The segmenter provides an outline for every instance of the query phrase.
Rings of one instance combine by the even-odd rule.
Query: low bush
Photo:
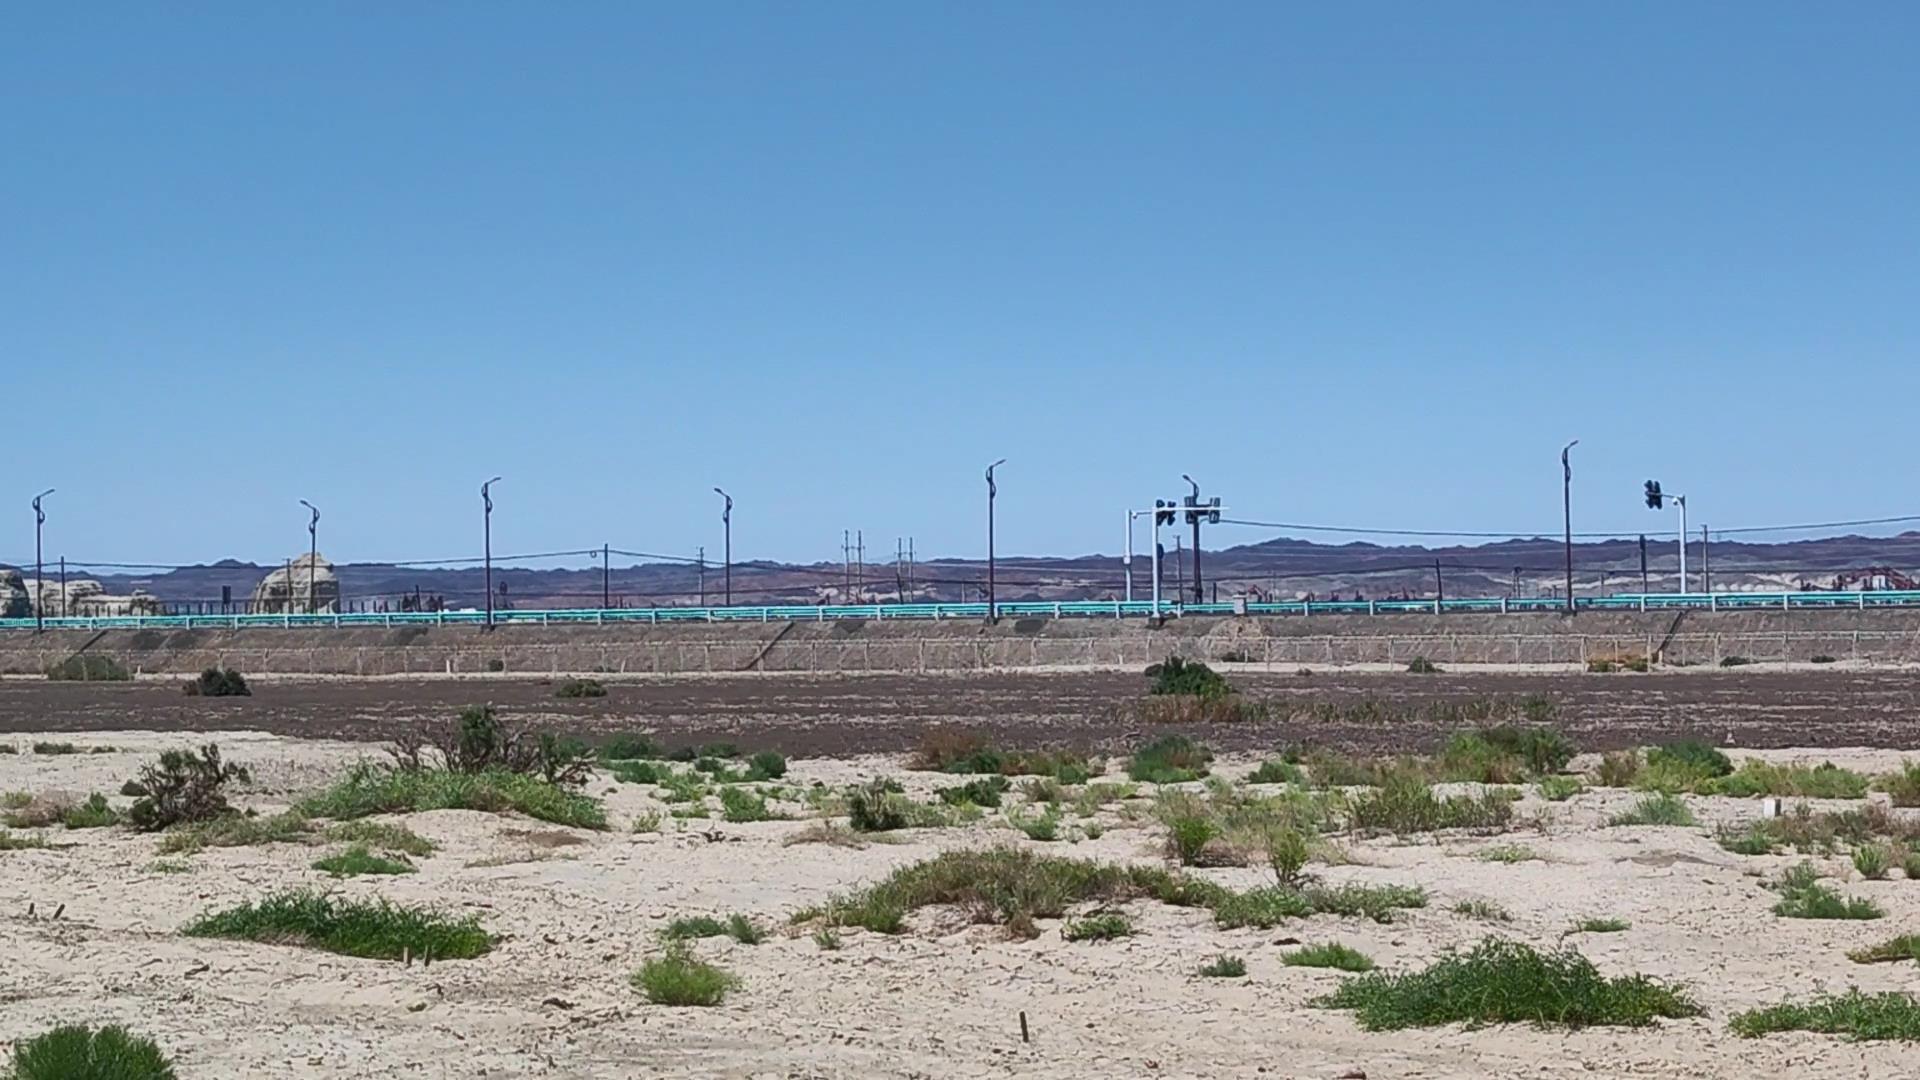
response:
[[[994,775],[971,780],[962,785],[937,789],[936,794],[942,801],[951,805],[968,804],[984,808],[997,808],[1001,806],[1004,794],[1010,789],[1010,782],[1003,776]]]
[[[694,957],[683,943],[670,946],[662,956],[647,960],[632,978],[633,985],[653,1004],[682,1007],[707,1007],[720,1005],[727,994],[741,986],[738,978],[718,967]]]
[[[607,689],[600,681],[589,678],[568,678],[559,683],[553,696],[560,699],[575,699],[602,698],[607,696]]]
[[[1282,957],[1283,964],[1290,966],[1329,968],[1358,973],[1374,970],[1374,963],[1366,954],[1337,942],[1305,946]]]
[[[1565,776],[1551,776],[1541,778],[1536,785],[1536,790],[1542,799],[1553,802],[1563,802],[1586,791],[1586,787],[1577,777]]]
[[[74,1025],[59,1027],[33,1037],[20,1039],[14,1046],[9,1074],[12,1080],[175,1080],[176,1074],[172,1064],[152,1040],[136,1036],[118,1026],[93,1027]]]
[[[341,852],[315,860],[311,867],[339,877],[367,875],[397,875],[415,872],[413,865],[403,857],[391,857],[375,854],[363,845],[354,845]]]
[[[1650,748],[1647,752],[1644,766],[1634,778],[1633,785],[1646,790],[1673,792],[1694,791],[1705,782],[1731,774],[1734,766],[1725,754],[1707,744],[1697,741],[1682,741]]]
[[[608,762],[608,770],[615,780],[622,782],[653,785],[665,783],[675,775],[675,771],[671,765],[653,760],[640,760],[618,759]]]
[[[1597,768],[1594,777],[1596,785],[1604,787],[1628,787],[1633,785],[1643,767],[1640,752],[1636,749],[1606,752]]]
[[[786,758],[780,753],[773,751],[758,751],[748,758],[749,767],[745,778],[751,782],[761,782],[781,779],[785,777],[788,767]]]
[[[722,790],[719,797],[724,821],[739,823],[758,822],[780,819],[784,816],[770,810],[764,798],[746,789],[735,787],[727,787]]]
[[[1585,918],[1573,926],[1573,932],[1592,933],[1608,933],[1623,932],[1631,928],[1630,921],[1611,917]]]
[[[1694,789],[1703,794],[1717,794],[1738,797],[1766,795],[1809,798],[1852,799],[1864,797],[1870,783],[1865,775],[1824,762],[1817,766],[1778,765],[1751,758],[1744,761],[1736,772],[1699,783]]]
[[[80,747],[70,742],[34,742],[31,747],[33,753],[37,755],[50,756],[74,755],[82,752]]]
[[[1909,934],[1897,937],[1873,946],[1848,952],[1849,959],[1857,963],[1871,963],[1920,961],[1920,935]]]
[[[1062,938],[1069,942],[1096,941],[1108,941],[1132,935],[1134,927],[1125,915],[1117,912],[1099,912],[1077,919],[1069,919],[1062,929]]]
[[[1697,821],[1685,802],[1677,796],[1666,792],[1660,792],[1643,798],[1629,809],[1610,818],[1608,824],[1614,826],[1693,826]]]
[[[1162,663],[1149,666],[1144,673],[1151,682],[1150,693],[1154,695],[1190,696],[1208,699],[1226,698],[1234,692],[1227,680],[1202,662],[1186,660],[1175,655]]]
[[[1441,673],[1441,669],[1430,660],[1425,657],[1416,656],[1407,666],[1407,672],[1414,674],[1434,674]]]
[[[1770,887],[1782,896],[1772,909],[1775,914],[1787,918],[1842,920],[1868,920],[1882,918],[1883,912],[1868,899],[1856,897],[1843,897],[1830,888],[1818,883],[1819,871],[1811,862],[1803,862],[1787,869]]]
[[[1729,655],[1722,658],[1719,662],[1719,666],[1723,668],[1729,668],[1749,665],[1755,662],[1749,658],[1738,655]]]
[[[121,816],[108,802],[104,795],[95,792],[87,800],[68,809],[61,817],[61,822],[67,829],[82,829],[114,826],[120,822]]]
[[[1353,1010],[1362,1029],[1377,1031],[1452,1024],[1529,1023],[1544,1027],[1643,1026],[1656,1019],[1698,1016],[1702,1010],[1681,991],[1640,975],[1606,978],[1576,951],[1541,952],[1521,943],[1488,938],[1467,953],[1448,953],[1424,970],[1403,974],[1374,973],[1348,980],[1337,991],[1314,1002],[1323,1007]]]
[[[1300,766],[1289,762],[1274,760],[1266,760],[1247,777],[1248,784],[1295,784],[1302,785],[1306,783],[1306,776]]]
[[[598,748],[597,754],[600,759],[606,761],[648,760],[661,758],[665,752],[650,736],[643,734],[618,734],[605,739]]]
[[[1128,775],[1131,780],[1160,784],[1181,783],[1206,777],[1213,754],[1205,745],[1183,735],[1166,735],[1149,742],[1135,751],[1128,763]]]
[[[1060,816],[1054,807],[1049,806],[1042,814],[1030,816],[1010,810],[1007,814],[1007,821],[1030,839],[1042,842],[1052,842],[1059,839]]]
[[[1461,795],[1438,797],[1433,794],[1431,787],[1416,777],[1402,775],[1390,778],[1379,788],[1353,797],[1348,808],[1348,823],[1351,828],[1365,832],[1418,833],[1450,829],[1489,829],[1503,826],[1512,818],[1512,801],[1490,792],[1477,796]]]
[[[444,809],[463,809],[494,813],[515,812],[556,824],[587,829],[606,829],[605,811],[597,800],[533,776],[508,771],[454,772],[442,769],[388,769],[363,764],[326,790],[301,802],[298,809],[309,816],[346,820],[378,814],[419,812]]]
[[[1822,654],[1813,656],[1810,662],[1819,665],[1832,664],[1837,662],[1837,658],[1830,655]]]
[[[1512,783],[1528,777],[1550,775],[1561,771],[1577,752],[1575,744],[1555,728],[1503,725],[1456,733],[1443,748],[1437,763],[1440,779],[1492,783]]]
[[[936,727],[927,733],[909,764],[912,769],[960,774],[1038,775],[1050,776],[1066,784],[1083,783],[1101,771],[1099,763],[1090,760],[1086,755],[1067,750],[1006,750],[992,746],[985,737],[976,733]]]
[[[1800,1031],[1845,1035],[1857,1040],[1920,1040],[1920,1002],[1906,993],[1888,992],[1870,995],[1852,987],[1843,995],[1821,995],[1805,1004],[1789,1002],[1736,1014],[1729,1020],[1729,1030],[1742,1037],[1756,1037],[1784,1031]]]
[[[1909,807],[1920,806],[1920,762],[1904,761],[1900,771],[1883,775],[1873,781],[1873,789],[1887,793],[1893,805],[1899,807]]]
[[[378,959],[399,959],[409,954],[434,960],[474,958],[489,952],[495,939],[473,918],[451,919],[430,911],[391,904],[385,901],[350,900],[312,892],[292,891],[203,916],[181,931],[189,937],[225,938],[314,948],[349,956]]]
[[[1203,977],[1222,978],[1238,978],[1246,976],[1246,965],[1241,957],[1226,954],[1222,954],[1215,957],[1206,964],[1199,968],[1197,974]]]
[[[1861,845],[1853,850],[1851,860],[1856,870],[1867,880],[1880,880],[1886,877],[1893,864],[1893,853],[1884,845],[1876,843]]]
[[[676,918],[661,933],[669,941],[686,941],[709,937],[727,936],[742,944],[755,945],[765,940],[765,931],[756,926],[746,915],[736,913],[723,920],[712,916],[699,916]]]
[[[251,690],[244,676],[235,669],[206,668],[195,680],[185,683],[185,691],[188,696],[202,697],[251,696]]]
[[[563,738],[551,732],[535,732],[501,718],[490,704],[465,707],[453,721],[421,732],[409,732],[396,739],[391,751],[396,772],[476,774],[512,773],[536,777],[552,785],[579,786],[587,781],[594,754],[591,748],[577,739]]]
[[[102,655],[80,654],[68,658],[48,667],[45,671],[46,678],[52,681],[80,681],[84,682],[105,681],[130,681],[132,677],[130,672],[114,658]]]
[[[233,813],[224,795],[225,786],[232,781],[251,782],[251,775],[243,765],[222,761],[218,745],[209,743],[200,750],[169,750],[162,753],[156,763],[142,767],[137,780],[147,794],[131,806],[128,816],[134,826],[144,831],[155,831],[179,824],[204,822]]]

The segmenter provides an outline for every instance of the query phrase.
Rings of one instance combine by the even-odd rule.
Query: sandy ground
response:
[[[442,846],[413,876],[337,881],[308,866],[325,848],[290,844],[205,851],[162,873],[154,838],[121,829],[47,832],[68,848],[0,853],[0,1042],[69,1022],[122,1022],[159,1040],[187,1077],[1427,1077],[1888,1077],[1920,1074],[1910,1048],[1798,1034],[1743,1041],[1724,1030],[1731,1012],[1823,989],[1920,990],[1920,965],[1852,965],[1844,951],[1920,928],[1920,882],[1860,880],[1843,858],[1820,860],[1848,893],[1873,897],[1889,914],[1874,923],[1780,920],[1761,881],[1796,858],[1733,856],[1711,841],[1711,825],[1758,815],[1758,800],[1690,798],[1702,828],[1605,827],[1605,818],[1639,796],[1600,789],[1556,805],[1526,797],[1508,836],[1352,842],[1355,864],[1324,869],[1326,880],[1424,885],[1432,902],[1389,925],[1321,916],[1266,931],[1217,929],[1207,914],[1144,902],[1128,906],[1139,934],[1114,943],[1066,944],[1052,922],[1030,943],[927,910],[899,937],[848,930],[837,953],[786,927],[789,914],[947,848],[1014,843],[1085,858],[1159,861],[1162,830],[1107,808],[1099,839],[1039,844],[989,820],[966,828],[912,831],[858,850],[783,842],[810,823],[667,822],[664,833],[631,833],[633,819],[663,808],[646,788],[597,779],[588,790],[605,798],[615,828],[602,834],[459,810],[407,816],[405,824]],[[1470,945],[1491,931],[1543,946],[1573,943],[1610,974],[1637,971],[1686,984],[1708,1015],[1644,1030],[1542,1031],[1524,1027],[1364,1034],[1347,1014],[1307,1007],[1344,976],[1280,964],[1289,940],[1347,942],[1389,968],[1417,967],[1447,947]],[[176,931],[198,914],[297,884],[475,913],[505,940],[482,959],[411,967],[289,947],[181,938]],[[741,975],[744,988],[714,1009],[651,1006],[627,983],[671,916],[749,912],[776,932],[757,947],[709,938],[697,950]],[[194,741],[184,733],[92,732],[63,738],[116,752],[80,756],[0,755],[0,791],[114,792],[157,749]],[[242,804],[275,810],[370,752],[368,745],[223,731],[222,750],[256,771]],[[951,779],[903,772],[898,759],[796,760],[788,782],[842,783],[886,771],[920,794]],[[1759,755],[1890,769],[1899,752],[1843,749]],[[1193,969],[1221,951],[1246,957],[1247,979],[1198,979]],[[1500,865],[1472,853],[1506,841],[1527,844],[1549,860]],[[1514,921],[1494,925],[1452,913],[1454,903],[1475,898],[1503,904]],[[1574,920],[1594,915],[1630,919],[1625,933],[1566,935]],[[1261,870],[1199,871],[1239,887],[1259,883]],[[1242,757],[1217,770],[1234,776],[1254,764]],[[1020,1012],[1027,1013],[1033,1041],[1020,1041]]]

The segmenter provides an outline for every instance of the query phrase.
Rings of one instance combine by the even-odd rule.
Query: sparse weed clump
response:
[[[1438,779],[1487,783],[1513,783],[1531,777],[1548,776],[1561,772],[1577,752],[1575,744],[1555,728],[1503,725],[1456,733],[1444,746],[1436,763]]]
[[[556,688],[553,697],[561,699],[582,699],[607,697],[608,690],[599,680],[588,678],[570,678],[560,682]]]
[[[1920,1001],[1909,994],[1890,992],[1868,995],[1855,987],[1840,995],[1821,995],[1804,1004],[1789,1002],[1737,1014],[1728,1022],[1731,1032],[1743,1037],[1757,1037],[1784,1031],[1801,1031],[1845,1035],[1858,1040],[1920,1040]]]
[[[1241,957],[1225,954],[1220,954],[1198,969],[1197,974],[1203,977],[1218,978],[1240,978],[1246,976],[1246,964]]]
[[[1305,785],[1306,775],[1299,765],[1289,762],[1271,759],[1261,763],[1247,778],[1248,784],[1286,784]]]
[[[1595,784],[1602,787],[1629,787],[1633,785],[1643,767],[1640,750],[1634,749],[1606,752],[1593,775]]]
[[[406,955],[434,959],[470,959],[490,951],[495,939],[474,918],[452,919],[430,911],[375,901],[351,900],[305,891],[291,891],[200,917],[181,931],[188,936],[232,939],[303,946],[360,958],[399,959]]]
[[[1210,748],[1183,735],[1166,735],[1147,743],[1134,752],[1128,763],[1128,777],[1135,781],[1162,784],[1180,783],[1201,779],[1208,774],[1213,755]]]
[[[751,945],[758,944],[765,940],[766,933],[743,914],[735,913],[723,919],[711,916],[684,917],[673,920],[662,932],[662,936],[669,941],[686,941],[709,937],[727,936],[742,944]]]
[[[46,678],[51,681],[79,681],[83,682],[110,681],[114,682],[131,681],[132,675],[120,662],[110,656],[90,654],[79,654],[67,658],[45,669]]]
[[[1357,973],[1371,971],[1375,966],[1370,957],[1356,949],[1337,943],[1326,943],[1306,946],[1283,956],[1282,963],[1288,966],[1330,968]]]
[[[919,803],[909,798],[884,779],[876,779],[866,784],[849,788],[846,797],[849,825],[856,832],[886,832],[912,828],[938,828],[955,824],[959,814],[967,810],[966,803],[951,806]]]
[[[341,822],[326,830],[323,838],[332,842],[365,845],[377,850],[424,858],[433,853],[436,847],[433,843],[402,825],[362,821]]]
[[[33,743],[31,747],[32,751],[35,755],[50,756],[76,755],[82,752],[81,748],[72,742],[60,742],[42,741]]]
[[[466,809],[493,813],[518,812],[540,820],[577,828],[606,829],[605,811],[598,800],[535,776],[502,770],[462,772],[439,769],[388,769],[362,764],[333,786],[299,804],[300,812],[311,816],[347,820],[378,814],[419,812],[442,809]]]
[[[1884,914],[1872,901],[1858,897],[1843,897],[1832,889],[1818,883],[1819,875],[1818,868],[1809,862],[1802,862],[1788,869],[1770,887],[1782,897],[1773,907],[1774,914],[1788,918],[1846,920],[1868,920],[1881,918]]]
[[[68,829],[81,829],[111,827],[120,823],[121,815],[108,802],[105,796],[96,792],[86,800],[66,810],[61,816],[61,823]]]
[[[1536,785],[1537,792],[1543,800],[1554,802],[1565,801],[1586,791],[1585,785],[1578,777],[1568,776],[1548,776],[1540,779]]]
[[[1096,941],[1108,941],[1132,935],[1134,931],[1132,923],[1124,914],[1117,912],[1098,912],[1076,919],[1069,919],[1062,929],[1062,938],[1069,942]]]
[[[0,851],[12,851],[38,849],[43,849],[53,846],[40,834],[10,832],[6,829],[0,828]]]
[[[735,787],[722,788],[719,796],[724,820],[737,823],[758,822],[781,819],[784,815],[778,814],[769,808],[765,798],[746,789]]]
[[[1887,846],[1877,843],[1859,845],[1852,852],[1851,860],[1856,870],[1867,880],[1880,880],[1886,877],[1893,864],[1893,853]]]
[[[1544,857],[1529,847],[1517,844],[1504,844],[1482,849],[1474,854],[1476,858],[1482,861],[1511,864],[1533,861],[1544,861]]]
[[[199,751],[171,750],[163,752],[156,763],[141,768],[137,781],[147,794],[134,803],[127,817],[142,831],[155,831],[179,824],[205,822],[233,813],[224,795],[225,786],[231,781],[250,782],[250,773],[244,766],[222,760],[217,744],[208,744]]]
[[[11,1080],[175,1080],[176,1073],[171,1063],[152,1040],[136,1036],[118,1026],[93,1027],[75,1025],[56,1028],[37,1036],[22,1039],[15,1044],[8,1074]]]
[[[534,732],[500,717],[490,704],[465,707],[454,720],[422,733],[410,732],[396,739],[391,751],[395,772],[475,774],[511,773],[534,777],[553,785],[580,786],[588,779],[594,751],[583,742],[547,732]]]
[[[1629,921],[1613,917],[1596,917],[1581,920],[1576,923],[1571,932],[1590,933],[1609,933],[1624,932],[1632,927]]]
[[[1011,825],[1032,840],[1043,842],[1052,842],[1059,839],[1061,818],[1056,808],[1050,806],[1038,815],[1029,815],[1010,809],[1006,816]]]
[[[1697,822],[1687,804],[1676,795],[1664,791],[1641,798],[1632,808],[1610,818],[1608,824],[1614,826],[1692,826]]]
[[[1441,669],[1429,659],[1423,656],[1416,656],[1407,666],[1407,672],[1414,674],[1436,674],[1441,673]]]
[[[1920,762],[1904,761],[1900,771],[1883,775],[1875,779],[1872,786],[1875,790],[1887,793],[1895,807],[1909,807],[1920,806]]]
[[[1499,905],[1487,900],[1472,900],[1457,902],[1451,910],[1456,914],[1471,918],[1500,922],[1512,922],[1512,915]]]
[[[354,845],[342,851],[314,861],[312,867],[338,877],[369,875],[396,875],[414,873],[414,867],[404,856],[396,857],[375,854],[366,845]]]
[[[242,673],[232,668],[207,668],[195,679],[185,684],[185,695],[196,697],[220,697],[251,696],[252,691]]]
[[[1348,825],[1361,832],[1418,833],[1452,829],[1489,829],[1504,826],[1512,817],[1512,801],[1489,791],[1479,796],[1460,795],[1441,797],[1434,795],[1432,788],[1416,776],[1396,775],[1375,790],[1363,793],[1352,799],[1348,808]]]
[[[961,785],[936,789],[936,794],[942,801],[950,805],[968,804],[989,809],[1001,807],[1004,795],[1011,785],[1005,776],[993,775],[970,780]]]
[[[1855,799],[1865,796],[1870,780],[1862,774],[1824,762],[1817,766],[1777,765],[1750,758],[1743,762],[1737,771],[1696,784],[1694,790],[1704,794],[1717,794],[1738,797],[1769,795],[1806,798]]]
[[[1849,959],[1862,964],[1913,961],[1920,962],[1920,935],[1909,934],[1897,937],[1873,946],[1848,952]]]
[[[158,849],[163,854],[192,854],[210,847],[247,847],[278,843],[302,842],[308,839],[311,826],[305,816],[296,812],[259,816],[234,813],[204,821],[179,825],[166,830]]]
[[[718,967],[694,957],[690,949],[682,942],[670,946],[663,955],[646,961],[632,979],[633,985],[653,1004],[681,1007],[709,1007],[721,1004],[727,994],[741,986],[738,978]]]
[[[1377,1031],[1450,1024],[1531,1023],[1542,1027],[1643,1026],[1657,1019],[1697,1016],[1702,1010],[1680,990],[1640,975],[1606,978],[1575,950],[1542,953],[1525,944],[1489,938],[1467,953],[1449,953],[1424,970],[1403,974],[1374,973],[1347,981],[1337,991],[1314,1002],[1323,1007],[1353,1010],[1362,1029]]]
[[[1052,777],[1066,784],[1080,784],[1101,772],[1101,764],[1078,752],[1063,750],[1008,750],[992,746],[984,735],[946,728],[935,728],[927,733],[909,764],[911,769],[959,774],[1040,775]]]

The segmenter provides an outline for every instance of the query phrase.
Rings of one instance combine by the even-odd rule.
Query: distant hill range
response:
[[[1431,597],[1562,595],[1566,586],[1562,541],[1545,538],[1463,546],[1328,544],[1286,538],[1202,553],[1201,574],[1207,596],[1293,599]],[[1907,587],[1920,564],[1920,532],[1888,537],[1843,536],[1781,543],[1714,542],[1706,553],[1697,539],[1688,548],[1690,586],[1699,591],[1706,573],[1716,591]],[[741,563],[731,569],[735,604],[978,600],[988,582],[985,560],[941,559],[909,566],[889,562],[850,569],[838,564]],[[724,568],[710,562],[703,571],[691,562],[532,570],[506,561],[492,570],[499,605],[519,608],[596,607],[604,597],[617,607],[721,604],[726,589]],[[423,568],[379,564],[336,565],[345,604],[351,610],[401,610],[403,606],[479,607],[484,602],[483,567]],[[996,592],[1001,600],[1107,600],[1123,598],[1126,579],[1117,555],[1006,558],[996,562]],[[153,574],[106,574],[73,570],[116,594],[145,589],[170,609],[221,610],[224,587],[238,611],[272,567],[229,560]],[[1643,587],[1640,544],[1632,539],[1574,545],[1575,587],[1580,596],[1640,592]],[[1648,541],[1646,589],[1671,592],[1677,585],[1677,542]],[[1193,552],[1168,549],[1162,564],[1165,596],[1192,595]],[[1135,597],[1146,600],[1151,590],[1150,558],[1136,553],[1132,567]]]

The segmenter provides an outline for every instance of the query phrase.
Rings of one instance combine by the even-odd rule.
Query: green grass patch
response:
[[[12,1080],[175,1080],[176,1073],[171,1063],[152,1040],[136,1036],[118,1026],[93,1027],[74,1025],[58,1027],[43,1034],[19,1040],[14,1047],[9,1075]]]
[[[1358,973],[1371,971],[1375,966],[1370,957],[1356,949],[1337,943],[1324,943],[1305,946],[1283,956],[1282,963],[1289,966],[1329,968]]]
[[[1685,802],[1675,794],[1662,791],[1642,798],[1629,809],[1610,818],[1608,824],[1614,826],[1692,826],[1697,822]]]
[[[1610,917],[1595,917],[1581,920],[1574,924],[1572,932],[1589,933],[1607,933],[1624,932],[1632,927],[1628,920]]]
[[[1870,782],[1869,778],[1855,771],[1838,767],[1829,762],[1811,767],[1796,765],[1778,765],[1750,758],[1731,774],[1700,782],[1694,789],[1700,793],[1742,797],[1766,795],[1831,799],[1857,799],[1866,795]]]
[[[1729,1022],[1730,1031],[1742,1037],[1757,1037],[1780,1032],[1797,1031],[1844,1035],[1856,1040],[1920,1041],[1920,1002],[1909,994],[1890,992],[1868,995],[1854,987],[1841,995],[1821,995],[1806,1003],[1789,1002],[1736,1014]]]
[[[235,813],[205,821],[172,827],[162,834],[159,850],[162,854],[192,854],[210,847],[241,847],[280,843],[304,842],[310,838],[311,826],[304,814],[290,812],[276,815],[256,816]]]
[[[1506,844],[1480,849],[1474,853],[1474,857],[1481,861],[1512,864],[1534,861],[1545,861],[1543,857],[1531,848],[1517,844]]]
[[[609,762],[631,760],[656,759],[663,757],[666,751],[647,734],[622,733],[607,738],[597,747],[597,755],[600,760]]]
[[[784,819],[784,815],[780,815],[769,809],[767,802],[763,797],[747,789],[736,787],[726,787],[719,794],[723,820],[736,823],[759,822]]]
[[[741,986],[738,978],[713,964],[697,959],[682,942],[672,946],[661,956],[647,960],[632,978],[633,985],[653,1004],[681,1007],[708,1007],[720,1005],[728,993]]]
[[[1068,784],[1083,783],[1101,772],[1101,764],[1077,752],[1062,750],[1009,750],[991,745],[985,737],[976,733],[937,727],[926,734],[908,767],[918,770],[962,774],[1045,775]]]
[[[756,926],[746,915],[735,913],[723,919],[712,916],[693,916],[674,919],[662,932],[662,936],[669,941],[687,941],[710,937],[727,936],[742,944],[758,944],[765,939],[765,931]]]
[[[1059,839],[1061,818],[1056,809],[1050,805],[1044,812],[1036,815],[1027,815],[1011,808],[1006,814],[1009,824],[1032,840],[1044,842],[1052,842]]]
[[[1240,978],[1246,976],[1246,967],[1243,957],[1221,953],[1198,969],[1197,974],[1202,977],[1219,978]]]
[[[1786,870],[1770,887],[1780,894],[1781,898],[1772,909],[1775,914],[1787,918],[1834,920],[1871,920],[1883,917],[1883,912],[1872,901],[1857,897],[1845,897],[1818,882],[1819,871],[1811,862],[1802,862]]]
[[[1353,1010],[1360,1027],[1372,1031],[1438,1026],[1455,1023],[1478,1024],[1526,1023],[1573,1028],[1596,1026],[1643,1026],[1657,1019],[1697,1016],[1702,1010],[1681,991],[1640,975],[1609,978],[1602,976],[1585,957],[1571,950],[1544,953],[1517,942],[1488,938],[1470,951],[1449,953],[1422,971],[1400,974],[1374,973],[1346,981],[1337,991],[1314,1002],[1323,1007]]]
[[[1920,961],[1920,935],[1909,934],[1897,937],[1873,946],[1849,952],[1848,957],[1856,963],[1871,963]]]
[[[1587,791],[1586,786],[1579,777],[1565,776],[1548,776],[1540,779],[1536,785],[1537,794],[1544,800],[1554,802],[1562,802]]]
[[[0,851],[12,851],[36,849],[45,849],[51,846],[42,835],[34,833],[11,832],[5,829],[0,829]]]
[[[622,782],[649,785],[661,784],[676,774],[671,765],[653,760],[613,760],[608,762],[606,767],[615,780]]]
[[[1279,760],[1268,760],[1261,763],[1246,779],[1248,784],[1286,784],[1305,785],[1306,775],[1299,765]]]
[[[551,823],[586,829],[607,829],[604,807],[595,799],[536,777],[496,770],[465,774],[442,769],[408,770],[361,766],[330,788],[302,802],[299,808],[305,815],[347,820],[379,814],[424,812],[429,810],[462,809],[494,813],[516,812]]]
[[[323,838],[332,842],[365,845],[378,851],[395,852],[416,857],[424,857],[432,854],[437,848],[433,843],[402,825],[357,820],[342,822],[327,829]]]
[[[415,868],[404,856],[396,858],[375,854],[363,845],[354,845],[341,852],[313,861],[312,867],[338,877],[369,875],[395,875],[413,873]]]
[[[1900,771],[1882,775],[1876,778],[1872,785],[1874,790],[1887,793],[1895,807],[1911,807],[1920,806],[1920,762],[1904,761]]]
[[[56,756],[73,755],[82,753],[81,747],[69,742],[34,742],[31,747],[33,754],[47,756]]]
[[[1893,864],[1894,854],[1886,845],[1874,843],[1857,846],[1851,854],[1851,860],[1856,870],[1867,880],[1880,880],[1886,878]]]
[[[271,895],[266,899],[201,916],[182,931],[186,936],[242,940],[309,947],[349,956],[374,959],[399,959],[406,954],[435,960],[475,958],[488,952],[495,941],[474,916],[456,920],[427,910],[392,904],[382,900],[353,900],[298,890]]]
[[[1002,805],[1003,797],[1010,787],[1010,781],[1004,776],[995,775],[976,778],[960,785],[936,789],[936,796],[949,805],[967,804],[984,808],[997,808]]]
[[[1578,750],[1564,734],[1553,728],[1503,725],[1456,733],[1444,745],[1433,767],[1437,779],[1500,784],[1518,782],[1526,778],[1559,773]]]
[[[1062,938],[1069,942],[1096,941],[1108,941],[1133,935],[1133,925],[1125,915],[1117,912],[1099,912],[1077,919],[1069,919],[1062,929]]]
[[[1213,753],[1207,746],[1183,735],[1165,735],[1142,746],[1130,757],[1127,770],[1129,778],[1135,781],[1162,784],[1180,783],[1200,779],[1208,775]]]
[[[607,696],[607,689],[599,680],[588,678],[579,679],[571,678],[561,681],[556,688],[553,697],[561,699],[575,699],[602,698]]]
[[[121,814],[109,805],[106,796],[95,792],[85,801],[67,809],[61,816],[61,822],[67,829],[81,829],[110,827],[121,823]]]
[[[1457,902],[1451,910],[1456,914],[1471,918],[1500,922],[1512,922],[1512,915],[1498,904],[1484,899]]]
[[[1512,800],[1489,791],[1479,796],[1459,795],[1440,797],[1435,795],[1430,786],[1415,776],[1394,775],[1378,788],[1355,796],[1348,806],[1348,824],[1356,830],[1366,832],[1417,833],[1454,829],[1489,829],[1504,826],[1512,817]]]

